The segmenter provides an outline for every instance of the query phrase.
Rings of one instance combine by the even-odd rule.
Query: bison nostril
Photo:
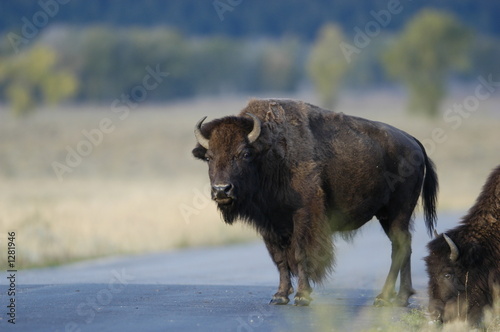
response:
[[[228,195],[230,195],[231,194],[233,190],[233,186],[232,184],[228,184],[224,189],[224,192]]]
[[[230,196],[233,190],[233,185],[231,184],[219,184],[217,185],[213,185],[212,188],[213,193],[217,195],[223,194],[227,196]]]

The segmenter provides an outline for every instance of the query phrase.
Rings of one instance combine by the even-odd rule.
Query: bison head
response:
[[[257,192],[259,169],[257,160],[263,149],[261,134],[263,130],[260,120],[254,115],[247,113],[248,117],[227,117],[215,120],[201,127],[206,117],[201,119],[196,125],[194,132],[198,143],[192,153],[195,157],[208,163],[212,199],[217,203],[218,207],[223,213],[224,219],[227,223],[231,223],[238,216],[231,212],[243,200],[252,198]]]
[[[441,322],[448,322],[454,320],[466,321],[470,324],[478,324],[481,320],[485,307],[492,304],[492,295],[488,288],[490,278],[487,254],[483,246],[474,241],[470,232],[463,233],[451,231],[449,235],[445,234],[434,239],[428,244],[429,254],[425,259],[429,278],[429,311],[432,319]]]
[[[445,234],[442,235],[430,242],[428,246],[430,253],[425,259],[429,278],[429,312],[433,321],[446,322],[456,319],[466,319],[466,300],[465,293],[467,279],[463,274],[459,262],[460,251],[454,242]]]

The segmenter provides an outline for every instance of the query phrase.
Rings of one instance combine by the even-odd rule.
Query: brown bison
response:
[[[499,298],[500,276],[500,165],[491,174],[485,184],[476,202],[462,220],[459,226],[437,237],[428,244],[429,255],[425,258],[429,280],[428,290],[429,294],[429,311],[432,319],[441,322],[448,322],[454,320],[467,321],[472,324],[478,324],[482,317],[484,309],[492,306],[495,300]]]
[[[216,202],[225,222],[231,225],[237,218],[253,225],[262,236],[272,259],[279,270],[279,287],[270,304],[288,304],[288,296],[294,292],[291,277],[298,277],[297,291],[295,298],[295,305],[308,305],[311,300],[311,281],[319,284],[332,268],[333,260],[332,231],[348,237],[375,215],[392,243],[392,262],[384,287],[374,304],[383,305],[391,304],[392,299],[398,305],[407,305],[408,298],[413,294],[410,263],[412,214],[422,190],[426,225],[430,233],[434,228],[437,179],[433,164],[427,156],[423,147],[414,137],[389,125],[325,110],[304,102],[288,100],[252,100],[238,116],[230,116],[214,120],[202,126],[203,118],[195,125],[195,133],[198,143],[192,152],[195,157],[207,162],[212,190],[212,198]],[[400,274],[400,287],[398,295],[394,298],[395,281]]]

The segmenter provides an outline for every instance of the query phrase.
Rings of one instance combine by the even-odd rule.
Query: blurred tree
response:
[[[469,30],[450,14],[433,10],[425,9],[415,16],[408,24],[394,43],[383,56],[382,61],[389,76],[403,82],[409,93],[409,110],[414,111],[419,111],[433,117],[438,115],[440,103],[445,95],[446,80],[452,70],[465,70],[469,65],[468,51],[471,39]]]
[[[331,108],[336,103],[338,91],[341,82],[349,66],[339,45],[343,40],[343,35],[341,30],[338,26],[331,24],[327,24],[321,29],[317,38],[312,47],[310,56],[307,63],[307,69],[308,75],[312,81],[314,86],[318,93],[324,107]]]
[[[52,50],[47,47],[36,46],[18,55],[4,58],[0,62],[0,83],[4,84],[5,88],[4,92],[8,101],[16,115],[24,115],[35,109],[38,104],[42,103],[53,105],[71,96],[76,92],[78,84],[77,80],[71,72],[58,68],[56,64],[57,60],[57,54]]]
[[[183,60],[189,62],[188,70],[185,71],[185,75],[189,77],[188,79],[192,87],[193,93],[202,94],[216,94],[226,92],[234,92],[238,90],[245,81],[245,79],[241,73],[242,62],[244,61],[244,54],[242,42],[225,37],[219,36],[220,37],[206,38],[189,43],[189,55]]]
[[[476,79],[477,76],[487,77],[491,75],[496,78],[500,77],[500,56],[500,40],[498,37],[482,36],[477,36],[474,40],[473,45],[471,48],[472,69],[470,70],[473,75],[470,79]]]
[[[47,30],[38,43],[45,42],[60,53],[59,63],[73,70],[79,78],[80,85],[76,100],[81,101],[109,102],[116,99],[143,102],[162,101],[208,94],[272,91],[293,91],[298,85],[302,77],[303,60],[299,58],[303,45],[293,38],[285,38],[277,40],[261,39],[240,40],[223,36],[186,38],[181,32],[167,27],[145,28],[125,28],[119,29],[106,26],[92,26],[83,29]],[[163,72],[168,72],[169,76],[153,88],[147,90],[144,96],[136,95],[152,67]]]
[[[300,74],[298,61],[299,47],[298,41],[291,38],[284,38],[283,40],[277,41],[267,41],[266,45],[261,51],[260,59],[258,59],[259,88],[263,91],[285,91],[289,92],[296,89]]]
[[[352,57],[344,79],[342,83],[349,89],[355,89],[378,88],[387,83],[388,80],[386,76],[380,60],[381,54],[386,50],[388,38],[391,38],[383,33],[381,33],[371,40],[369,46],[362,48],[359,53]]]
[[[89,96],[94,100],[101,101],[110,95],[118,96],[122,89],[124,82],[124,74],[129,72],[133,69],[129,67],[125,69],[120,64],[122,58],[129,56],[129,49],[124,45],[119,46],[120,42],[118,34],[106,27],[95,26],[86,29],[80,45],[80,49],[77,55],[79,59],[77,72],[80,78],[81,84],[81,88],[79,92],[79,96],[86,100]],[[130,66],[134,66],[135,62],[130,61]]]

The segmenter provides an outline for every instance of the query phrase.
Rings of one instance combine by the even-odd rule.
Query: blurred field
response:
[[[15,119],[4,107],[0,111],[0,245],[5,244],[8,230],[17,233],[17,260],[21,267],[39,266],[113,254],[136,253],[199,245],[213,245],[256,239],[256,233],[247,226],[239,224],[229,227],[222,222],[206,191],[208,182],[206,166],[192,157],[190,152],[195,143],[192,130],[194,124],[203,114],[212,118],[236,113],[246,105],[247,97],[230,97],[226,98],[206,98],[170,104],[139,107],[122,119],[107,105],[99,107],[73,107],[69,109],[41,110],[27,118]],[[404,111],[404,99],[389,93],[345,94],[336,110],[390,123],[410,133],[421,140],[432,137],[432,130],[440,127],[447,136],[445,142],[436,144],[431,155],[437,166],[441,189],[439,199],[439,209],[464,211],[473,203],[491,169],[500,163],[500,97],[492,98],[481,103],[479,110],[474,112],[455,130],[441,118],[433,121],[407,115]],[[88,140],[81,131],[97,129],[102,118],[109,118],[114,129],[103,135],[101,140],[72,172],[65,173],[60,181],[51,166],[54,161],[64,163],[68,152],[67,147],[74,149],[83,141]],[[444,108],[463,99],[458,96],[456,100],[448,100]],[[313,103],[317,102],[309,96],[297,96]],[[1,255],[0,262],[3,266],[7,255]]]

